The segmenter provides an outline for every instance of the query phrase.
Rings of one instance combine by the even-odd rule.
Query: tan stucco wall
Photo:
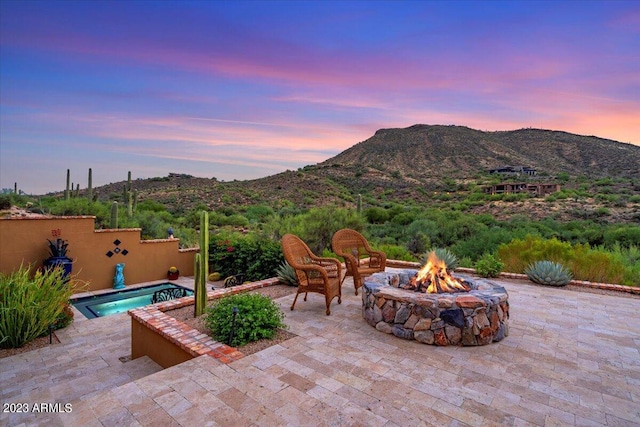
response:
[[[143,325],[135,319],[131,319],[131,358],[136,359],[143,356],[147,356],[164,368],[170,367],[184,362],[193,358],[190,354],[176,345],[169,341],[163,336]]]
[[[124,273],[126,285],[156,280],[166,279],[169,267],[174,266],[179,269],[181,275],[193,276],[194,257],[197,250],[179,250],[179,239],[140,240],[140,229],[94,230],[95,216],[80,217],[14,218],[0,218],[0,272],[9,273],[19,268],[19,265],[32,263],[40,267],[49,254],[47,239],[54,240],[58,237],[68,241],[69,245],[67,255],[73,259],[73,273],[77,279],[90,283],[82,291],[92,291],[112,288],[116,264],[125,263]],[[111,251],[112,257],[106,256]]]

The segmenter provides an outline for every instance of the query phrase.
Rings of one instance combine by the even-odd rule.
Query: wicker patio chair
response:
[[[346,276],[353,276],[353,280],[355,289],[355,294],[358,295],[358,290],[363,284],[365,277],[377,272],[384,271],[386,266],[386,254],[381,251],[376,251],[371,248],[365,237],[356,231],[351,229],[341,229],[334,234],[332,238],[332,248],[334,253],[339,256],[344,258],[346,267]]]
[[[332,258],[325,258],[316,256],[301,239],[294,235],[290,234],[286,234],[281,241],[282,249],[286,260],[295,270],[298,281],[298,289],[291,308],[293,310],[299,294],[304,293],[304,300],[307,301],[307,292],[312,292],[319,293],[325,296],[326,308],[326,314],[330,316],[330,303],[336,297],[338,297],[338,304],[341,304],[341,286],[343,278],[342,266],[339,260]]]

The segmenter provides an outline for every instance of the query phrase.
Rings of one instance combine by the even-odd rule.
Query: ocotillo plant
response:
[[[194,297],[195,301],[194,310],[194,317],[198,317],[203,313],[207,300],[207,291],[206,286],[208,275],[209,251],[209,228],[208,211],[201,211],[200,218],[200,248],[199,252],[195,257],[195,262],[194,275],[195,279],[194,288]]]
[[[112,204],[111,209],[110,228],[115,229],[119,228],[118,227],[118,203],[119,202],[115,201]]]
[[[87,197],[89,202],[92,202],[93,200],[92,178],[92,170],[93,169],[89,168],[88,173],[88,178]]]
[[[65,200],[69,200],[71,196],[70,191],[70,169],[67,169],[66,179],[66,183]]]

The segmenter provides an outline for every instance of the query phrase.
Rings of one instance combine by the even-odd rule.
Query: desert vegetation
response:
[[[197,247],[200,211],[209,211],[211,271],[224,276],[242,273],[247,280],[276,276],[281,260],[278,241],[286,232],[300,236],[316,254],[330,255],[330,238],[336,230],[346,227],[361,231],[377,249],[385,251],[390,259],[418,261],[431,248],[447,248],[458,257],[461,266],[486,268],[488,276],[497,269],[522,273],[532,262],[544,260],[563,263],[575,278],[640,286],[640,147],[597,138],[533,129],[505,132],[482,132],[463,127],[418,125],[403,129],[382,129],[370,138],[321,163],[256,180],[224,182],[213,178],[197,178],[184,174],[171,174],[167,177],[131,180],[131,172],[125,181],[94,188],[79,189],[67,184],[67,191],[36,197],[10,192],[0,196],[0,207],[16,205],[33,212],[60,215],[95,215],[97,228],[140,228],[142,239],[167,238],[170,228],[182,247]],[[489,194],[486,187],[500,183],[540,183],[560,185],[560,190],[540,197],[527,193]],[[489,173],[487,169],[504,164],[522,164],[526,162],[537,168],[537,175],[504,176]]]
[[[340,228],[352,228],[365,234],[375,248],[385,251],[390,259],[417,261],[431,248],[446,248],[456,255],[462,267],[479,267],[491,275],[502,265],[499,270],[522,273],[529,264],[542,260],[560,262],[568,268],[576,279],[640,286],[640,227],[633,223],[616,223],[596,217],[563,221],[550,216],[540,219],[531,218],[523,214],[516,214],[500,219],[489,213],[480,213],[459,209],[458,204],[493,203],[496,196],[471,194],[461,201],[448,200],[435,206],[394,201],[373,204],[373,200],[365,198],[369,205],[358,214],[355,203],[351,207],[323,206],[305,209],[281,201],[280,208],[262,203],[245,206],[230,206],[210,211],[209,223],[212,233],[209,258],[212,272],[219,272],[222,277],[244,273],[246,281],[276,276],[282,258],[279,243],[282,234],[291,233],[301,236],[317,254],[332,255],[330,244],[332,234]],[[209,208],[203,204],[196,205],[192,210],[180,214],[155,201],[145,200],[139,203],[130,218],[126,212],[120,212],[119,227],[141,227],[141,238],[167,238],[167,229],[172,228],[175,237],[180,238],[182,247],[198,246],[199,211]],[[96,215],[96,227],[109,228],[109,202],[89,202],[85,199],[57,200],[42,198],[36,202],[42,211],[65,215]],[[34,203],[24,196],[12,197],[12,203]],[[516,200],[510,202],[502,201],[507,205],[520,202]]]
[[[40,336],[45,335],[50,331],[66,327],[73,319],[73,312],[68,308],[69,299],[73,292],[73,288],[65,278],[63,269],[38,270],[32,266],[23,266],[19,269],[9,274],[0,273],[0,348],[17,348]]]

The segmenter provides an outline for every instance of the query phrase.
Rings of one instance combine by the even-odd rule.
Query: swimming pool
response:
[[[193,291],[175,284],[169,283],[163,283],[155,285],[133,289],[125,290],[101,295],[72,299],[70,302],[84,315],[89,319],[94,318],[107,316],[119,313],[125,312],[131,309],[151,304],[151,300],[154,293],[159,290],[175,288],[185,289],[188,295],[193,295]]]

